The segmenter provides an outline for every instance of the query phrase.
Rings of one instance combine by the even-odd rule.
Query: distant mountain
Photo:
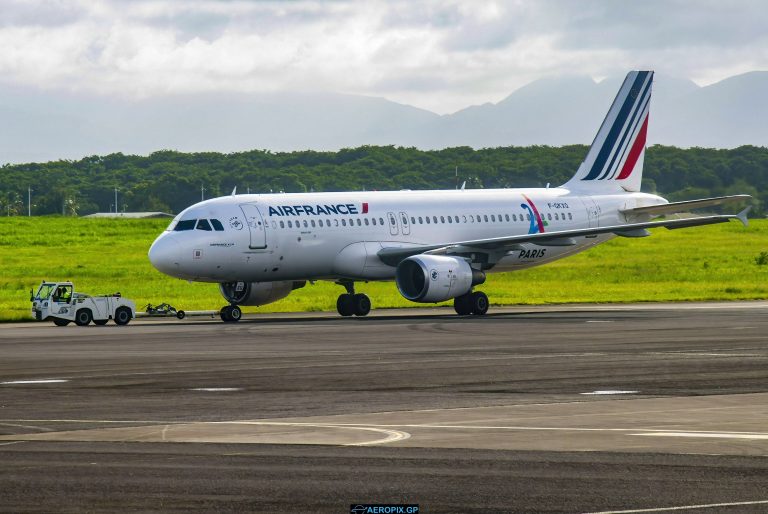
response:
[[[363,145],[392,145],[434,149],[455,146],[483,147],[541,145],[590,144],[623,78],[614,76],[598,83],[583,75],[543,78],[517,90],[498,103],[473,106],[444,117],[424,110],[378,98],[337,94],[252,94],[220,93],[177,95],[141,100],[126,100],[53,90],[45,91],[0,85],[0,163],[75,159],[87,155],[120,152],[144,155],[160,149],[232,152],[253,149],[280,151],[305,150],[332,150]],[[648,144],[730,148],[746,144],[768,147],[768,72],[749,72],[702,88],[688,80],[656,75]]]

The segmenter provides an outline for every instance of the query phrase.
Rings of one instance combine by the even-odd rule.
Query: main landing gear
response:
[[[220,316],[223,322],[236,322],[240,320],[242,316],[242,312],[238,305],[229,305],[224,307],[220,311]]]
[[[347,293],[339,295],[337,302],[337,310],[340,315],[346,317],[354,315],[359,316],[364,316],[368,315],[371,309],[371,302],[368,296],[364,294],[356,294],[354,291],[354,282],[350,281],[340,281],[336,283],[343,286],[347,289]]]
[[[468,315],[472,314],[477,315],[484,315],[487,313],[489,306],[489,301],[487,295],[479,291],[467,293],[454,299],[454,308],[457,314],[462,315]]]

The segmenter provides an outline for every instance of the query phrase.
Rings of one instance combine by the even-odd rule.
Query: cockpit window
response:
[[[199,219],[196,226],[197,230],[201,230],[210,231],[212,230],[211,226],[207,219]]]
[[[179,221],[173,231],[181,231],[194,230],[197,220],[193,219],[191,220],[183,220]]]
[[[218,219],[211,219],[210,221],[213,227],[216,231],[224,231],[224,229],[221,223]]]

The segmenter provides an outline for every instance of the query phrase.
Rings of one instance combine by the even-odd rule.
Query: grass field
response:
[[[482,287],[495,305],[560,303],[768,299],[768,261],[768,252],[762,260],[758,257],[768,250],[768,220],[753,220],[747,229],[735,222],[713,226],[672,231],[657,228],[651,237],[640,239],[617,238],[590,251],[538,268],[514,273],[491,275]],[[168,302],[180,309],[217,309],[225,304],[215,284],[194,284],[164,276],[152,268],[147,258],[147,251],[151,243],[167,224],[167,220],[99,220],[51,217],[13,217],[0,219],[0,321],[30,319],[29,289],[36,287],[41,280],[73,280],[78,290],[92,294],[120,291],[125,297],[135,300],[139,309],[147,303]],[[317,283],[296,291],[284,300],[259,308],[244,308],[244,312],[332,311],[341,288],[329,283]],[[375,308],[419,306],[400,297],[394,283],[359,284],[358,290],[371,296]]]

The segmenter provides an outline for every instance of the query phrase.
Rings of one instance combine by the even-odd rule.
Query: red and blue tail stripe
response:
[[[642,172],[642,164],[646,141],[653,77],[653,71],[633,71],[628,74],[600,128],[584,161],[575,175],[567,185],[573,188],[603,188],[598,183],[604,183],[606,188],[639,191]]]

